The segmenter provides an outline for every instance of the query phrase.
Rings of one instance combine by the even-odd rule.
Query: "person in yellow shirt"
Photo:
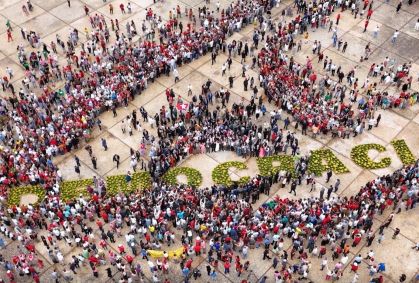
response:
[[[84,31],[85,35],[88,40],[90,39],[89,34],[88,28],[86,27],[85,26]]]

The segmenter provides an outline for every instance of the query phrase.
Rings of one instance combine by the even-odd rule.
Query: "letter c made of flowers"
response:
[[[388,157],[386,157],[377,162],[373,161],[368,155],[369,150],[374,150],[379,152],[383,152],[387,150],[386,149],[383,145],[376,144],[370,143],[372,144],[364,144],[353,147],[351,151],[351,158],[355,163],[363,168],[370,169],[379,169],[388,167],[391,163],[391,159]]]
[[[242,162],[236,161],[230,161],[232,162],[228,162],[222,163],[215,167],[213,171],[212,172],[212,178],[215,184],[225,185],[226,186],[230,186],[234,184],[234,181],[230,179],[229,173],[229,169],[232,168],[242,169],[243,170],[248,168],[246,164]],[[240,178],[237,182],[239,185],[245,184],[250,181],[250,177],[249,176],[245,176]]]

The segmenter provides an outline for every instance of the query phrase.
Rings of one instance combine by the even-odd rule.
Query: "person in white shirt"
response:
[[[10,79],[12,79],[14,74],[13,70],[9,67],[6,67],[6,72],[9,76]]]
[[[377,38],[378,34],[380,30],[379,26],[377,25],[374,29],[373,34],[374,38]]]
[[[398,35],[399,37],[399,32],[400,31],[396,30],[393,35],[391,39],[391,41],[394,45],[396,42]]]
[[[221,68],[222,72],[222,76],[224,76],[226,72],[227,66],[226,61],[222,66]]]
[[[173,73],[175,79],[175,83],[179,81],[180,80],[179,77],[179,73],[177,69],[175,69],[174,68]]]

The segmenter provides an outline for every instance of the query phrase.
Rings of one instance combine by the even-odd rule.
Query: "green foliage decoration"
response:
[[[335,173],[338,174],[346,173],[350,172],[346,166],[336,157],[330,149],[321,149],[317,150],[311,151],[311,155],[309,159],[308,170],[309,172],[313,173],[317,176],[321,176],[323,172],[324,172],[330,169]],[[324,160],[327,164],[322,164]]]
[[[33,194],[37,196],[38,197],[37,202],[33,204],[36,205],[43,201],[46,195],[46,190],[39,186],[25,186],[23,187],[17,187],[10,189],[8,197],[8,204],[12,206],[14,205],[19,206],[20,206],[21,198],[23,195],[29,194]]]
[[[224,186],[229,186],[233,185],[234,181],[230,179],[229,172],[229,168],[235,168],[243,170],[247,168],[246,164],[242,162],[236,161],[232,161],[228,162],[222,163],[216,166],[212,172],[212,178],[215,184],[226,185]],[[237,182],[240,185],[246,184],[250,181],[250,177],[249,176],[245,176],[240,178]]]
[[[120,192],[125,194],[129,194],[134,192],[138,190],[141,190],[149,188],[151,184],[151,178],[148,172],[136,172],[132,174],[130,182],[127,179],[127,175],[115,175],[106,177],[106,187],[108,196],[114,196]]]
[[[416,159],[413,154],[410,150],[405,141],[406,140],[393,140],[391,143],[400,159],[404,165],[408,165],[413,164],[416,162]]]
[[[373,161],[368,155],[369,150],[375,150],[379,152],[383,152],[387,150],[384,146],[377,144],[369,143],[371,144],[364,144],[353,147],[351,151],[351,159],[358,165],[366,169],[379,169],[388,167],[391,163],[391,159],[388,157],[386,157],[382,159],[378,162]]]
[[[284,171],[291,172],[295,177],[295,162],[293,157],[288,155],[273,155],[275,156],[270,156],[259,158],[258,157],[256,161],[260,172],[260,175],[265,176],[270,176],[275,174],[276,172],[280,171]],[[273,166],[273,162],[278,162],[281,164],[278,166]]]
[[[197,187],[201,185],[203,178],[201,173],[197,170],[193,168],[185,167],[175,167],[171,168],[164,174],[163,179],[167,184],[174,185],[179,184],[178,179],[177,181],[177,176],[181,175],[185,175],[187,178],[187,184],[190,186]]]

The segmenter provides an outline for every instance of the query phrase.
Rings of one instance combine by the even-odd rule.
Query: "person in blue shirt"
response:
[[[214,270],[216,269],[213,269],[210,274],[211,279],[214,281],[216,281],[217,275],[216,271]]]
[[[186,267],[185,267],[182,269],[182,273],[185,278],[187,278],[189,276],[190,270]]]

